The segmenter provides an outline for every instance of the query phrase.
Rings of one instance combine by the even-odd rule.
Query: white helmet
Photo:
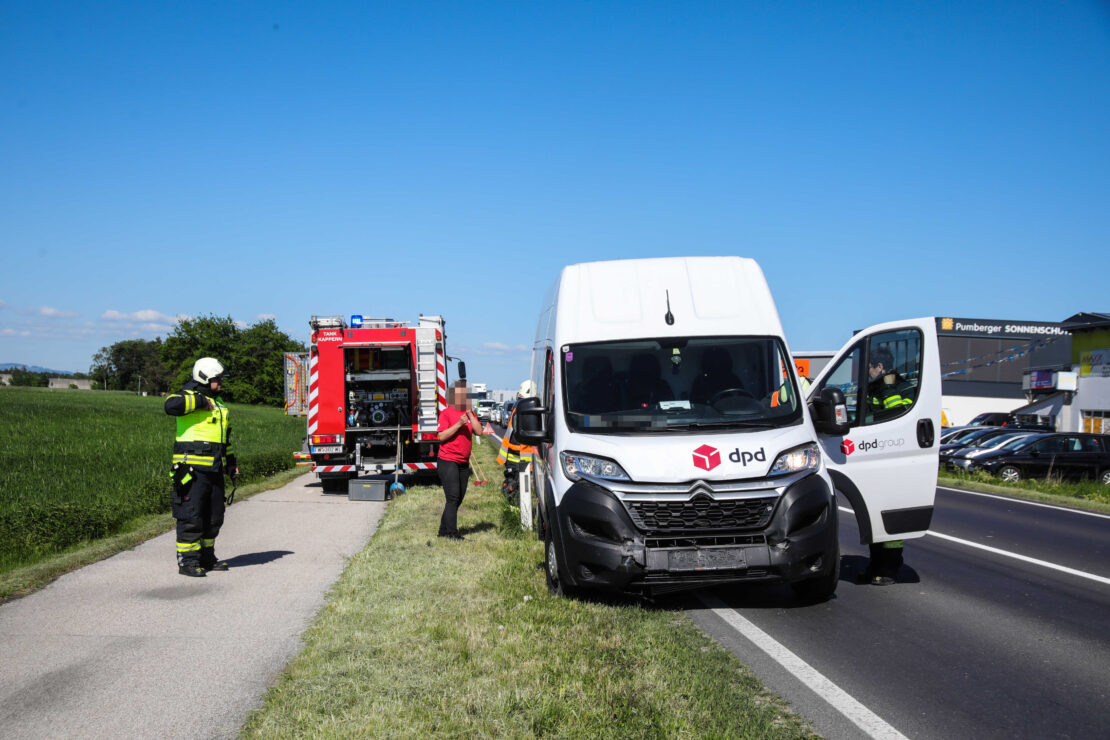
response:
[[[197,382],[205,385],[214,380],[220,379],[226,371],[225,367],[217,359],[210,357],[205,357],[196,361],[193,367],[192,374],[192,379]]]
[[[523,398],[536,397],[536,390],[535,385],[531,379],[522,382],[518,391],[518,397]]]

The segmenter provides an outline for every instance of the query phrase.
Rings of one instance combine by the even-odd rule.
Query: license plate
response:
[[[744,548],[703,548],[695,549],[672,550],[668,554],[668,569],[674,571],[693,571],[734,569],[745,568]]]
[[[343,445],[337,445],[335,446],[317,446],[311,448],[313,454],[324,454],[339,453],[343,452]]]

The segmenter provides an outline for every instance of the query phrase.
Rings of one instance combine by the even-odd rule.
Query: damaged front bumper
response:
[[[771,488],[764,496],[719,501],[705,494],[681,500],[623,503],[615,494],[595,483],[580,480],[566,492],[549,524],[562,555],[563,577],[572,586],[631,593],[660,592],[725,583],[751,581],[798,581],[828,573],[839,556],[835,499],[824,479],[813,473],[794,481],[780,495]]]

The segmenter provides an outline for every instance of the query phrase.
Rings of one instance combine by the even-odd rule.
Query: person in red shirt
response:
[[[438,421],[438,437],[440,444],[438,452],[437,470],[445,495],[445,505],[441,518],[438,536],[456,540],[464,540],[457,527],[457,512],[465,495],[470,473],[469,461],[474,433],[481,434],[481,423],[468,405],[465,381],[457,381],[452,390],[451,405],[440,413]]]

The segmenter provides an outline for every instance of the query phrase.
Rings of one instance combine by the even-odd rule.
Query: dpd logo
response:
[[[849,439],[845,439],[841,444],[840,448],[842,453],[846,455],[851,455],[855,450],[855,445],[853,441]]]
[[[719,451],[715,448],[707,444],[704,444],[693,451],[693,464],[699,468],[708,471],[712,470],[721,464],[721,457]]]
[[[877,438],[856,443],[849,439],[845,439],[841,444],[841,451],[847,456],[857,451],[864,452],[889,448],[902,447],[905,443],[905,439],[877,439]]]

